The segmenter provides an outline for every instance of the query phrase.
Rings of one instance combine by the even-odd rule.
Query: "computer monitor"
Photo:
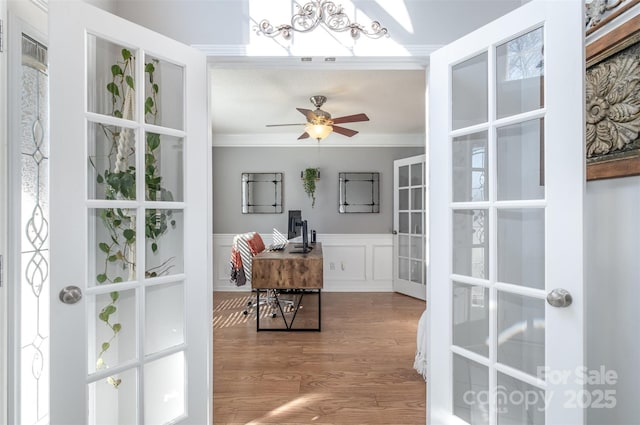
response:
[[[296,227],[301,229],[302,239],[302,244],[295,244],[294,247],[297,248],[289,252],[294,253],[307,253],[312,249],[309,245],[308,238],[308,226],[306,220],[301,220],[296,222]]]
[[[302,235],[301,227],[296,224],[302,221],[301,210],[288,210],[288,239],[292,239]]]

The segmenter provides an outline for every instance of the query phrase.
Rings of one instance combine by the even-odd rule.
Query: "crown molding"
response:
[[[425,134],[382,134],[370,135],[360,134],[353,138],[349,138],[335,135],[318,142],[314,139],[310,139],[297,140],[297,134],[284,133],[280,134],[213,134],[212,147],[312,147],[316,148],[321,147],[420,147],[424,148],[426,144],[426,138]]]

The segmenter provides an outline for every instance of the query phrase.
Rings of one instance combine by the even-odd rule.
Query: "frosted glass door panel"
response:
[[[453,212],[453,250],[452,254],[453,262],[453,273],[461,275],[485,279],[488,278],[489,242],[485,236],[489,232],[488,223],[488,215],[487,210],[457,210]]]
[[[145,320],[145,354],[150,354],[184,343],[184,284],[181,282],[174,284],[151,286],[146,289],[145,295],[146,299]]]
[[[453,413],[468,423],[474,425],[489,424],[489,399],[487,396],[489,389],[489,371],[487,367],[458,355],[453,353],[453,366],[452,370],[453,388]]]
[[[543,87],[544,65],[543,51],[544,47],[543,40],[543,29],[539,28],[496,47],[496,86],[497,118],[501,118],[538,109],[544,106],[544,91]]]
[[[109,41],[91,34],[87,34],[87,83],[87,107],[90,112],[132,120],[136,120],[135,95],[135,89],[138,85],[135,74],[136,50]]]
[[[16,284],[12,287],[18,296],[13,315],[18,320],[15,356],[19,362],[21,369],[14,372],[19,393],[14,396],[19,402],[16,414],[22,424],[37,424],[47,420],[49,413],[50,353],[50,281],[49,277],[50,267],[49,235],[50,229],[49,198],[49,86],[47,47],[23,33],[21,39],[21,63],[14,65],[19,71],[15,111],[19,119],[19,138],[9,140],[9,171],[16,171],[18,178],[10,181],[9,188],[10,199],[17,199],[19,206],[10,206],[20,213],[9,221],[18,228],[15,233],[19,246],[19,253],[13,250],[14,243],[9,243],[10,250],[19,258],[19,270],[15,274]],[[5,264],[12,270],[12,259]],[[17,198],[11,196],[12,192],[18,194]]]
[[[89,327],[89,341],[93,340],[93,351],[90,350],[88,371],[93,372],[111,368],[136,359],[137,338],[136,325],[136,294],[134,290],[119,291],[115,290],[109,293],[94,296],[90,304],[91,318],[93,322]]]
[[[178,352],[166,357],[147,363],[144,368],[144,383],[145,393],[144,397],[145,415],[145,422],[151,424],[163,424],[171,422],[185,413],[185,365],[183,352]]]
[[[545,366],[545,300],[499,291],[497,301],[497,329],[498,333],[497,356],[498,362],[527,373],[532,376],[537,377],[540,368]]]
[[[153,133],[146,133],[145,177],[146,191],[146,199],[153,201],[184,201],[183,195],[184,173],[183,139],[175,137]]]
[[[184,258],[183,254],[184,244],[184,212],[181,210],[147,209],[145,213],[146,253],[145,276],[149,278],[178,274],[184,272]]]
[[[454,138],[452,146],[453,198],[453,202],[485,201],[488,200],[488,145],[487,132],[483,131],[473,134]]]
[[[90,422],[99,425],[128,424],[135,424],[137,421],[137,411],[136,400],[138,384],[136,369],[130,369],[120,373],[116,376],[99,380],[89,384],[89,414]]]
[[[497,186],[498,200],[521,200],[544,199],[544,119],[535,119],[497,129]]]
[[[498,221],[497,226],[498,238],[497,243],[498,281],[539,289],[544,289],[545,285],[544,277],[545,273],[545,224],[544,209],[538,208],[536,209],[510,209],[498,210]]]
[[[183,67],[151,56],[147,56],[145,62],[145,119],[147,123],[169,128],[181,130],[184,128],[184,71]]]
[[[487,122],[488,118],[488,54],[485,52],[453,66],[451,71],[452,85],[452,126],[453,130]]]
[[[489,347],[488,343],[489,333],[489,289],[485,287],[475,286],[454,282],[452,289],[453,309],[452,326],[453,344],[476,353],[485,357],[489,357]]]

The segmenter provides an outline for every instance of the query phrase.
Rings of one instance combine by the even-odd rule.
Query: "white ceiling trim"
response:
[[[380,134],[372,135],[360,134],[351,138],[346,137],[339,135],[331,135],[325,139],[319,142],[314,139],[307,139],[299,140],[291,134],[217,134],[213,136],[212,147],[319,147],[363,147],[426,147],[426,134]]]
[[[358,56],[336,55],[336,61],[361,62],[370,64],[378,62],[385,63],[413,63],[423,67],[428,64],[428,57],[435,51],[442,47],[442,45],[402,45],[406,54],[394,56],[382,56],[378,57],[370,56]],[[193,44],[192,47],[203,52],[206,56],[226,58],[223,61],[234,61],[240,59],[243,63],[248,60],[260,58],[261,61],[269,58],[282,61],[283,59],[292,58],[299,60],[300,56],[292,56],[284,54],[277,54],[262,56],[248,56],[249,45],[224,45],[202,44]]]

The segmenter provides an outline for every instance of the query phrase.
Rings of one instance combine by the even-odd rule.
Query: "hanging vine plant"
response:
[[[103,267],[95,277],[99,285],[124,282],[124,274],[130,280],[136,280],[136,210],[117,208],[105,208],[100,211],[99,218],[106,232],[106,239],[98,242],[98,248],[104,257]],[[104,195],[106,200],[136,200],[136,188],[135,143],[132,129],[121,128],[117,129],[106,125],[100,125],[101,129],[110,143],[105,169],[101,172],[97,169],[96,162],[90,161],[97,172],[96,181],[100,187],[104,187]],[[111,81],[105,86],[111,100],[111,115],[118,118],[133,119],[135,107],[135,58],[128,49],[121,49],[121,59],[111,66]],[[145,133],[144,175],[146,199],[152,201],[173,201],[173,196],[164,186],[158,167],[160,140],[160,134]],[[123,328],[122,324],[113,319],[118,311],[119,291],[112,291],[109,295],[109,302],[99,311],[98,318],[109,330],[108,339],[101,343],[95,367],[100,370],[108,366],[103,358]],[[149,242],[152,253],[158,253],[160,238],[175,224],[170,211],[145,209],[145,238]],[[146,122],[156,124],[158,115],[157,98],[159,87],[154,78],[157,62],[155,60],[145,64],[145,84],[150,94],[145,98],[144,111]],[[169,257],[158,266],[145,271],[146,278],[167,274],[173,266],[173,257]],[[121,382],[119,378],[112,376],[106,380],[116,389]]]
[[[316,199],[316,181],[319,180],[319,168],[306,168],[303,172],[303,187],[305,192],[312,200],[312,209],[315,205]]]

